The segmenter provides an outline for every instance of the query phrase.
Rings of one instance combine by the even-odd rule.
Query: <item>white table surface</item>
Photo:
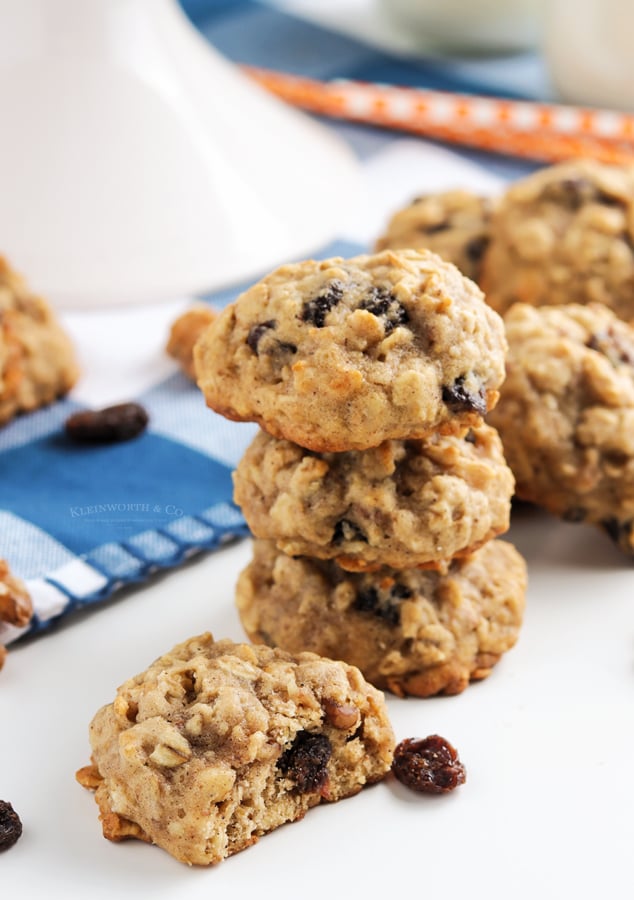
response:
[[[233,602],[235,580],[251,554],[248,540],[200,558],[88,612],[74,616],[52,634],[12,647],[0,678],[0,798],[12,802],[24,823],[23,837],[0,857],[0,890],[3,898],[188,898],[253,894],[259,898],[287,898],[441,896],[445,898],[630,898],[634,795],[634,569],[605,536],[587,526],[563,524],[537,511],[518,510],[509,536],[529,562],[529,588],[525,623],[517,646],[503,658],[489,679],[454,697],[427,700],[387,698],[396,738],[441,733],[457,747],[469,774],[466,784],[448,797],[418,797],[389,780],[341,803],[312,810],[302,822],[285,826],[233,858],[212,869],[187,868],[158,849],[136,842],[113,845],[102,838],[93,796],[74,781],[74,771],[89,761],[88,723],[100,705],[113,699],[117,685],[184,638],[209,629],[218,637],[244,638]],[[392,184],[393,195],[382,197],[381,216],[410,192],[409,184]]]
[[[187,868],[157,848],[135,842],[112,844],[102,838],[93,796],[74,781],[74,770],[88,762],[88,723],[100,705],[113,699],[116,686],[183,638],[209,629],[217,636],[244,639],[233,601],[235,578],[251,555],[248,540],[197,560],[59,628],[55,634],[13,647],[0,679],[0,797],[13,803],[24,823],[23,837],[0,857],[3,897],[202,898],[251,889],[261,898],[295,896],[310,900],[332,897],[426,895],[479,898],[630,897],[634,770],[634,616],[632,567],[602,534],[587,526],[562,524],[535,510],[518,511],[510,536],[528,561],[530,580],[525,622],[518,645],[503,658],[489,678],[453,698],[387,700],[397,738],[440,733],[456,745],[468,772],[467,783],[448,797],[417,796],[389,780],[337,804],[313,809],[306,818],[262,838],[257,845],[210,869]]]

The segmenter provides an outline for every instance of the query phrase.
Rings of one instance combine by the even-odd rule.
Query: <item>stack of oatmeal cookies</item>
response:
[[[634,557],[634,166],[605,165],[591,160],[576,160],[543,169],[511,185],[495,203],[461,190],[420,197],[394,214],[376,248],[425,245],[460,267],[482,286],[488,303],[504,317],[508,342],[507,373],[499,403],[489,418],[502,438],[505,455],[515,477],[517,495],[571,522],[585,522],[600,527],[627,556]]]
[[[237,582],[237,605],[248,637],[293,652],[308,650],[353,664],[375,685],[403,696],[461,692],[471,680],[485,677],[502,654],[515,643],[522,619],[526,574],[524,561],[510,544],[493,539],[508,528],[513,481],[496,431],[484,422],[484,415],[495,405],[505,369],[506,342],[502,320],[484,301],[481,291],[454,267],[429,251],[386,251],[370,255],[283,266],[251,288],[221,314],[195,346],[196,371],[209,406],[231,419],[258,422],[262,427],[235,472],[235,496],[255,537],[253,560]]]

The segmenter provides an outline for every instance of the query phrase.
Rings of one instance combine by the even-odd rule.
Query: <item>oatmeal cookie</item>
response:
[[[421,437],[437,429],[455,431],[477,422],[495,402],[504,373],[505,338],[502,321],[485,303],[480,290],[454,267],[428,251],[403,251],[283,266],[256,284],[223,311],[215,325],[196,344],[195,355],[200,384],[209,406],[231,419],[255,421],[271,434],[319,452],[368,449],[387,439]]]
[[[308,653],[295,655],[261,646],[214,640],[209,633],[183,642],[119,688],[115,700],[97,713],[90,727],[93,765],[77,772],[80,783],[95,789],[105,837],[115,840],[131,836],[157,844],[185,864],[214,864],[256,842],[259,837],[284,823],[301,818],[312,807],[323,801],[334,801],[356,794],[364,785],[382,779],[390,769],[395,741],[382,694],[364,680],[358,669]]]
[[[588,522],[602,526],[627,554],[634,555],[634,328],[619,320],[612,311],[598,304],[536,308],[518,303],[505,315],[509,342],[508,375],[502,390],[500,402],[490,421],[499,430],[508,462],[517,480],[517,497],[538,504],[569,521]]]
[[[490,305],[502,314],[515,302],[543,305],[600,302],[612,308],[619,317],[628,321],[634,320],[634,167],[617,167],[586,160],[578,160],[543,169],[511,186],[502,199],[491,223],[491,241],[483,260],[481,284]]]
[[[51,402],[68,391],[77,380],[78,370],[72,345],[47,303],[30,292],[21,278],[12,270],[4,259],[0,256],[0,427],[18,413],[30,411]]]
[[[8,563],[0,558],[0,624],[5,623],[19,628],[27,625],[31,620],[33,613],[33,604],[29,593],[24,583],[11,573]],[[0,670],[3,666],[6,656],[6,649],[0,644]]]
[[[203,332],[218,316],[218,312],[206,305],[196,304],[189,309],[174,321],[171,327],[166,348],[167,353],[179,362],[185,374],[192,380],[196,381],[196,375],[193,356],[193,349],[196,342]]]
[[[486,678],[499,658],[516,643],[522,620],[527,570],[523,559],[511,544],[494,539],[467,559],[453,561],[446,574],[418,569],[396,570],[385,568],[373,573],[347,573],[333,563],[303,557],[293,558],[278,551],[273,542],[255,540],[253,560],[238,578],[236,601],[241,621],[251,640],[285,648],[292,652],[304,649],[339,658],[360,668],[370,683],[399,695],[427,696],[460,693],[472,680]]]
[[[426,248],[452,263],[466,276],[478,283],[482,258],[489,241],[489,226],[493,205],[492,199],[478,196],[468,191],[456,189],[444,192],[416,197],[410,204],[394,213],[389,221],[385,233],[376,241],[376,250],[411,248]]]
[[[369,450],[317,454],[260,431],[245,452],[234,474],[234,500],[242,509],[250,529],[258,538],[271,539],[286,553],[336,560],[341,567],[354,571],[367,570],[386,564],[395,568],[411,566],[438,567],[456,555],[464,555],[508,528],[514,481],[510,469],[506,466],[499,437],[493,429],[483,424],[468,431],[464,436],[435,434],[423,440],[389,441]]]

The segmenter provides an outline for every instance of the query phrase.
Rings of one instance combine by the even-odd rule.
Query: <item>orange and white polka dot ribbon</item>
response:
[[[634,115],[612,111],[527,101],[495,98],[338,79],[326,82],[255,67],[243,67],[248,75],[274,94],[295,106],[325,116],[385,127],[485,150],[550,162],[583,156],[611,163],[634,163]]]

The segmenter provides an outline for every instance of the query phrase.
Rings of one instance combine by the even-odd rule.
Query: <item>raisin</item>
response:
[[[369,612],[383,619],[390,624],[397,625],[399,621],[399,613],[397,607],[381,602],[378,590],[374,586],[358,592],[352,607],[361,612]]]
[[[297,346],[289,342],[281,341],[277,340],[274,344],[270,351],[273,355],[289,353],[293,354],[297,352]]]
[[[74,413],[66,420],[65,429],[67,436],[75,442],[87,444],[110,443],[129,440],[141,434],[147,426],[149,419],[147,412],[140,404],[131,402],[117,405],[94,411],[88,410]]]
[[[571,210],[577,210],[586,203],[600,198],[596,186],[586,178],[578,177],[571,177],[562,179],[547,185],[542,192],[542,199],[557,203]]]
[[[329,283],[324,292],[304,304],[301,316],[302,321],[307,322],[319,328],[324,327],[326,316],[343,298],[344,286],[340,280],[336,279]]]
[[[486,401],[483,388],[476,394],[469,391],[464,387],[465,376],[459,376],[451,386],[443,386],[442,391],[442,398],[444,403],[453,410],[470,410],[482,415],[486,414],[487,408]]]
[[[408,322],[409,318],[407,311],[393,295],[386,288],[373,287],[369,296],[364,299],[358,308],[368,311],[377,317],[382,319],[385,335],[388,335],[397,327]]]
[[[328,779],[327,765],[332,755],[332,745],[326,735],[304,731],[299,731],[291,746],[283,753],[278,762],[278,768],[290,779],[295,783],[295,792],[300,793],[307,793],[317,791],[324,787]]]
[[[372,586],[366,589],[360,590],[357,594],[353,606],[357,611],[364,611],[373,612],[377,609],[379,602],[378,590]]]
[[[432,735],[423,739],[405,739],[398,744],[395,750],[392,766],[393,773],[399,781],[412,790],[424,793],[447,793],[466,781],[466,771],[459,759],[457,752],[450,743],[438,735]]]
[[[395,582],[388,590],[373,586],[358,591],[352,607],[358,611],[372,613],[392,625],[397,626],[400,620],[400,601],[412,597],[412,591],[404,585]]]
[[[469,240],[465,246],[465,252],[468,259],[473,263],[477,263],[481,260],[484,253],[487,248],[490,241],[489,237],[485,235],[480,235]]]
[[[8,849],[14,845],[20,837],[22,833],[22,822],[10,803],[0,800],[0,851]]]
[[[258,345],[261,339],[266,332],[275,328],[277,324],[275,320],[269,320],[252,326],[247,335],[246,342],[250,349],[258,356]]]
[[[261,341],[264,336],[274,331],[277,325],[276,320],[270,320],[254,325],[250,330],[246,339],[247,344],[256,356],[264,353],[274,357],[280,354],[293,353],[297,353],[297,347],[292,343],[274,339],[264,342],[264,346],[261,345]]]
[[[342,519],[336,523],[331,541],[332,544],[338,545],[345,541],[362,541],[367,543],[367,537],[359,526],[347,519]]]
[[[558,203],[573,211],[580,209],[585,203],[598,202],[608,206],[622,206],[623,202],[620,198],[603,190],[586,178],[580,177],[570,177],[547,185],[542,192],[542,198]]]
[[[391,587],[390,592],[390,597],[398,599],[406,599],[412,597],[412,590],[405,585],[397,583]]]
[[[463,439],[467,442],[476,445],[477,441],[476,435],[473,429],[469,428]]]
[[[421,228],[421,231],[426,234],[432,234],[437,233],[448,230],[450,226],[449,222],[445,220],[432,224],[430,224]]]
[[[597,189],[597,200],[603,204],[609,206],[619,206],[623,207],[626,205],[620,197],[612,195],[602,190]]]
[[[614,367],[616,367],[623,363],[634,366],[634,345],[630,344],[623,336],[616,333],[612,328],[608,328],[607,330],[593,334],[585,344],[588,348],[600,353],[605,356]]]

